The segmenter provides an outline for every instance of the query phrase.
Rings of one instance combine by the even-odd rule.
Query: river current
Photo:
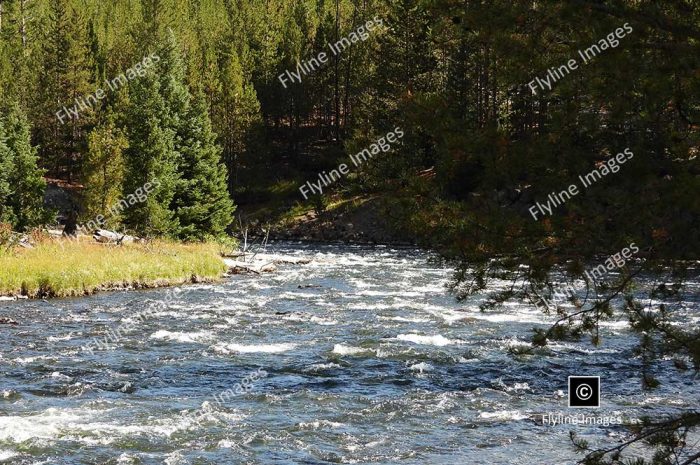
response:
[[[271,246],[267,252],[312,260],[302,265],[280,265],[277,273],[233,276],[218,284],[190,286],[174,293],[172,289],[107,293],[84,298],[0,303],[0,315],[19,321],[19,326],[0,325],[0,464],[323,464],[334,463],[385,464],[570,464],[579,459],[568,438],[571,429],[595,444],[613,446],[627,435],[627,428],[615,425],[543,425],[542,415],[588,414],[629,420],[698,407],[700,387],[692,372],[676,373],[671,360],[664,360],[654,368],[662,387],[647,393],[640,388],[641,361],[634,351],[637,339],[624,320],[603,323],[601,344],[593,347],[588,340],[553,344],[528,355],[518,354],[536,327],[544,327],[550,319],[532,305],[510,304],[497,311],[479,312],[480,297],[459,303],[445,290],[452,270],[436,264],[425,251],[385,247],[322,246],[284,243]],[[567,407],[567,377],[571,375],[601,376],[601,408],[575,411]],[[684,322],[699,324],[698,301],[685,303],[678,311]],[[116,338],[89,351],[85,349],[91,342],[124,327]],[[166,299],[170,303],[142,319],[136,315]]]

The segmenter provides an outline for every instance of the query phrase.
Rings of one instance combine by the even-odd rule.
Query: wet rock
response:
[[[14,325],[18,325],[19,323],[16,321],[6,317],[0,317],[0,324]]]
[[[120,389],[119,387],[119,392],[128,393],[132,393],[136,391],[136,389],[131,382],[126,382]]]
[[[8,389],[10,390],[6,390],[0,391],[0,398],[8,400],[14,400],[21,399],[21,394],[17,391],[13,389]]]
[[[136,387],[130,382],[129,381],[125,382],[121,382],[101,383],[96,386],[96,387],[104,391],[113,392],[132,393],[136,391]]]

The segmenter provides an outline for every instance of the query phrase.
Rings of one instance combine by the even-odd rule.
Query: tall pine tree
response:
[[[174,203],[176,214],[180,224],[180,237],[187,240],[202,240],[210,236],[223,236],[233,219],[234,206],[227,189],[227,170],[221,162],[221,149],[216,143],[216,135],[213,131],[204,97],[199,93],[183,121],[182,142],[180,149],[180,172],[182,177],[178,183]]]
[[[31,145],[30,134],[30,126],[26,116],[18,104],[11,104],[3,121],[7,137],[6,144],[12,154],[12,166],[9,177],[11,192],[8,198],[8,204],[13,213],[15,229],[22,230],[44,223],[49,220],[49,215],[43,205],[46,183],[43,177],[43,171],[37,165],[37,148]]]
[[[130,100],[124,115],[124,123],[129,146],[124,152],[126,175],[124,181],[124,196],[127,198],[150,183],[150,193],[144,201],[133,204],[123,212],[124,224],[137,232],[148,236],[164,235],[173,235],[177,230],[177,223],[170,208],[178,178],[177,169],[177,155],[175,151],[175,132],[166,122],[164,116],[168,111],[165,101],[161,95],[159,80],[155,72],[151,68],[146,76],[133,81],[130,86]]]
[[[124,163],[123,152],[128,146],[128,142],[123,132],[115,126],[114,118],[110,113],[104,123],[92,130],[88,138],[89,151],[86,155],[83,170],[83,182],[85,186],[83,193],[83,213],[87,221],[91,220],[100,215],[104,218],[106,227],[112,227],[117,225],[121,216],[117,210],[113,208],[120,200],[123,191],[124,171]]]
[[[81,16],[77,13],[68,0],[51,0],[49,6],[48,24],[44,41],[42,67],[39,74],[40,91],[35,99],[34,112],[36,139],[40,146],[42,161],[54,174],[72,181],[79,170],[81,154],[86,151],[86,138],[94,113],[92,108],[84,109],[78,108],[79,113],[77,117],[66,112],[63,107],[71,108],[77,105],[76,99],[86,99],[88,95],[95,91],[95,85],[91,80],[94,76],[94,71],[90,61],[90,54],[86,24]]]
[[[10,178],[13,160],[12,153],[6,143],[7,137],[2,119],[0,121],[0,223],[14,223],[14,218],[13,211],[9,204],[9,198],[11,193]]]
[[[38,61],[34,55],[36,49],[39,45],[37,38],[37,3],[33,2],[15,0],[11,1],[2,0],[2,18],[0,18],[0,101],[18,101],[25,106],[33,92],[33,87],[36,81],[36,74],[33,69]]]
[[[233,204],[228,195],[226,169],[221,163],[221,150],[216,144],[216,136],[213,130],[204,96],[200,94],[194,104],[185,80],[186,75],[183,61],[179,46],[172,32],[169,32],[158,53],[160,59],[157,73],[160,78],[160,93],[166,108],[163,117],[164,123],[175,135],[173,148],[178,174],[175,194],[171,205],[180,229],[176,232],[178,236],[187,239],[203,239],[208,236],[220,236],[232,220]]]
[[[260,106],[255,89],[245,76],[237,53],[233,51],[221,61],[223,61],[220,80],[226,83],[216,95],[213,111],[213,121],[223,147],[223,158],[229,173],[228,191],[233,194],[238,178],[239,171],[242,166],[250,168],[257,160],[253,160],[253,153],[260,157],[259,141],[256,136],[259,132],[262,121],[260,113]]]

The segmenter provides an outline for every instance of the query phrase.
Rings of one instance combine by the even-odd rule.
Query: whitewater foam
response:
[[[188,332],[173,332],[165,330],[159,330],[150,336],[151,339],[157,339],[188,343],[196,343],[205,342],[213,339],[212,333],[207,331],[187,333]]]
[[[432,336],[413,334],[398,334],[395,339],[398,340],[410,342],[417,344],[426,345],[432,345],[440,347],[455,344],[461,343],[461,341],[453,340],[448,339],[441,335],[436,335]]]
[[[517,410],[502,410],[504,411],[490,412],[481,412],[478,417],[489,420],[495,420],[499,421],[512,420],[516,421],[526,419],[530,417],[528,415],[524,414]]]
[[[229,344],[219,344],[213,348],[215,351],[226,353],[280,353],[292,350],[297,347],[297,344],[289,343],[265,344],[254,344],[248,345],[231,343]]]
[[[410,366],[409,365],[409,370],[418,372],[421,374],[425,373],[424,372],[430,371],[434,368],[430,364],[425,362],[421,362],[421,363],[414,364]]]
[[[375,352],[371,349],[363,348],[359,347],[349,346],[342,344],[335,344],[332,352],[341,355],[354,355],[365,354]]]
[[[0,450],[0,462],[3,462],[17,456],[19,454],[13,451],[7,450]]]
[[[318,420],[311,422],[301,422],[296,425],[302,429],[318,429],[323,427],[335,429],[344,426],[343,423],[333,422],[329,420]]]

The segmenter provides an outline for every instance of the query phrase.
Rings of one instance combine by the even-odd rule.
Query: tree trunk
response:
[[[348,125],[348,121],[350,112],[350,88],[352,64],[352,57],[353,47],[351,47],[349,51],[348,58],[348,62],[346,67],[345,86],[345,95],[343,108],[344,112],[343,123],[343,130],[346,131]],[[351,26],[352,30],[355,29],[357,13],[357,8],[355,7],[353,11]]]
[[[30,0],[20,0],[20,11],[21,21],[20,30],[22,45],[24,49],[27,45],[27,27],[26,29],[27,22],[27,18],[25,14],[26,12],[26,3]]]
[[[338,52],[336,49],[335,60],[335,94],[334,98],[335,104],[335,121],[334,121],[336,141],[340,143],[340,101],[339,78],[339,69],[340,57]],[[336,0],[335,34],[335,38],[336,44],[339,40],[340,24],[340,15],[339,0]]]

